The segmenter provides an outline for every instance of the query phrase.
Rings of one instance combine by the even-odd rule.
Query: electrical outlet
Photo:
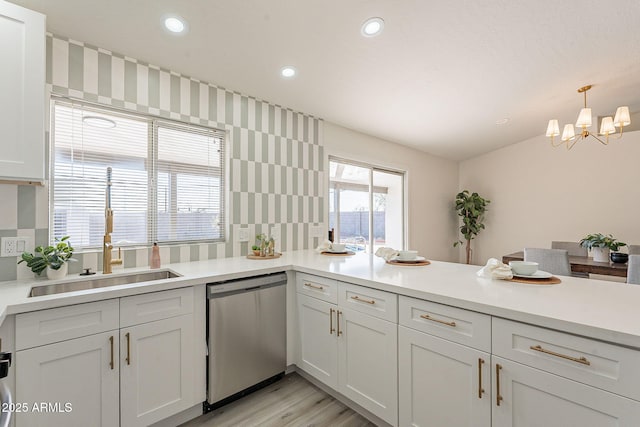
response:
[[[27,237],[2,237],[0,240],[0,256],[3,257],[19,256],[23,252],[27,250],[27,246],[29,238]]]
[[[249,229],[247,228],[239,228],[238,231],[238,239],[237,237],[238,242],[248,242],[249,240]]]

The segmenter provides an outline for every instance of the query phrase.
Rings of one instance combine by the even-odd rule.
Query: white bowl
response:
[[[344,244],[336,243],[332,243],[331,246],[331,250],[334,252],[344,252],[346,248],[346,245]]]
[[[509,265],[511,268],[513,273],[519,275],[524,275],[529,276],[534,274],[538,269],[538,262],[520,261],[509,261]]]
[[[398,260],[405,261],[409,261],[414,260],[416,259],[418,255],[418,251],[414,250],[406,250],[404,251],[399,251],[398,256]]]

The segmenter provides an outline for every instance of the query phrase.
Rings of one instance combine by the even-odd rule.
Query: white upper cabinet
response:
[[[0,180],[44,182],[45,175],[44,160],[45,152],[44,133],[45,89],[45,15],[0,0],[0,55],[2,65],[0,71]]]

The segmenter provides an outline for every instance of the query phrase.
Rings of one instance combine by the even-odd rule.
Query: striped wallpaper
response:
[[[269,233],[274,226],[280,229],[280,250],[284,251],[315,247],[319,239],[310,236],[310,226],[325,224],[324,211],[325,178],[322,139],[323,120],[185,76],[170,70],[84,43],[49,34],[47,38],[47,87],[54,94],[148,114],[227,130],[229,134],[229,189],[227,205],[229,213],[229,239],[226,243],[182,245],[160,248],[163,263],[245,255],[253,241],[236,243],[238,228],[247,227],[251,237],[258,233]],[[0,208],[0,214],[7,212],[7,216],[0,220],[0,236],[28,236],[35,245],[46,244],[48,237],[48,192],[46,188],[0,185],[0,195],[8,204]],[[32,273],[22,265],[16,267],[17,257],[0,258],[0,281],[31,277]],[[80,272],[83,267],[101,270],[101,258],[96,251],[75,255],[79,262],[70,264],[70,273]],[[128,267],[148,265],[149,248],[124,250],[124,266]]]

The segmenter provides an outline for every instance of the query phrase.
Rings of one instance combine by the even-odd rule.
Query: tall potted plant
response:
[[[466,189],[456,195],[455,206],[457,213],[462,219],[462,224],[460,227],[460,231],[465,240],[459,240],[454,243],[454,247],[461,245],[466,242],[466,263],[470,265],[472,255],[471,242],[479,233],[485,227],[483,223],[485,214],[490,200],[485,199],[475,192],[471,193]]]

